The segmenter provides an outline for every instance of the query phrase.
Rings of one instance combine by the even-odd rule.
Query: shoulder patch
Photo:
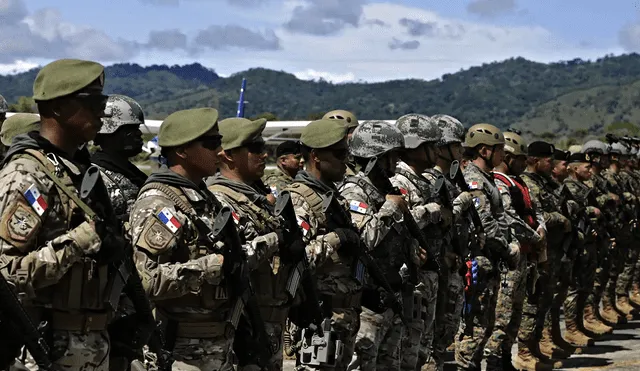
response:
[[[232,216],[236,225],[238,225],[240,222],[240,216],[234,211],[232,211]]]
[[[170,231],[166,225],[163,226],[161,223],[156,220],[154,220],[144,233],[144,240],[150,249],[158,251],[163,251],[169,244],[174,238],[173,233],[176,233]]]
[[[12,241],[23,243],[27,242],[37,230],[41,223],[40,219],[36,213],[26,205],[21,202],[16,202],[3,219],[3,224],[0,228],[0,233],[8,238]]]
[[[481,199],[478,197],[474,197],[473,201],[476,208],[480,207],[482,203],[481,204]]]
[[[278,197],[278,192],[277,188],[275,184],[269,186],[270,190],[274,197]]]
[[[366,203],[355,200],[351,200],[349,206],[350,210],[354,212],[362,214],[366,214],[368,209],[368,205]]]
[[[23,194],[28,203],[32,208],[38,215],[38,216],[42,216],[47,209],[48,205],[35,184],[31,184],[31,185]]]
[[[175,234],[181,226],[181,224],[178,220],[169,209],[165,206],[157,215],[158,219],[164,224],[171,233]]]
[[[297,216],[296,217],[298,226],[300,227],[302,231],[304,236],[306,236],[308,233],[310,229],[310,226],[308,222],[301,218]]]
[[[497,187],[500,193],[507,193],[509,192],[508,189],[501,184],[497,184]]]
[[[481,187],[481,185],[476,181],[472,181],[468,183],[468,185],[470,190],[480,189]]]
[[[399,188],[400,191],[402,195],[406,195],[408,194],[408,190],[404,188]]]

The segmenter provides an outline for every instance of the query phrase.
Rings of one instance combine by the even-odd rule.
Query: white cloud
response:
[[[335,83],[351,82],[355,80],[355,76],[353,73],[349,72],[341,74],[321,71],[317,71],[313,69],[308,69],[298,72],[293,73],[298,79],[305,80],[317,80],[321,79]]]
[[[15,62],[10,64],[0,64],[0,75],[14,74],[24,72],[36,67],[39,67],[37,63],[28,62],[23,60],[19,60]]]

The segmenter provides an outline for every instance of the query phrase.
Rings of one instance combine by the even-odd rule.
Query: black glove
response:
[[[360,238],[359,234],[352,229],[348,228],[337,228],[333,231],[337,234],[340,241],[340,246],[339,251],[347,253],[351,252],[358,246],[360,242]]]
[[[106,264],[118,261],[124,260],[126,251],[129,244],[125,237],[110,227],[98,226],[98,232],[102,241],[100,250],[96,255],[96,260],[101,263]]]
[[[275,231],[278,236],[279,242],[279,254],[281,259],[286,262],[293,262],[299,260],[302,255],[305,254],[306,245],[301,238],[295,239],[291,237],[296,235],[287,229],[279,229]]]

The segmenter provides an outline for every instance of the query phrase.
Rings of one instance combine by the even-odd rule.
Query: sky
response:
[[[302,79],[325,79],[336,83],[354,81],[380,81],[411,78],[432,79],[470,67],[518,56],[543,63],[579,58],[593,60],[608,54],[640,52],[640,0],[248,0],[0,0],[0,74],[20,72],[59,58],[76,58],[96,60],[106,65],[125,62],[142,64],[187,64],[197,62],[226,76],[251,68],[260,67],[289,72]]]

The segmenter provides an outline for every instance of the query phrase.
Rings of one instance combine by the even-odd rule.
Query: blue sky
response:
[[[255,66],[287,71],[307,79],[322,77],[334,81],[375,81],[406,78],[434,78],[472,66],[518,56],[542,62],[580,58],[593,59],[604,55],[640,51],[640,6],[637,0],[391,0],[385,1],[345,0],[64,0],[0,0],[0,73],[18,71],[62,57],[88,58],[105,63],[132,62],[143,64],[181,64],[199,62],[225,76]]]

